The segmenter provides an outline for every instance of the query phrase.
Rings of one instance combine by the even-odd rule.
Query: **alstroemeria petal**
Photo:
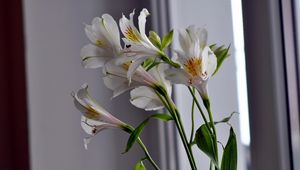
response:
[[[187,31],[188,30],[183,29],[185,30],[179,30],[179,42],[181,47],[183,51],[189,51],[190,47],[192,43],[190,36]],[[186,57],[188,57],[187,55]]]
[[[83,139],[85,149],[88,150],[88,145],[91,141],[93,137],[91,137],[93,136],[89,137]]]
[[[139,66],[143,63],[146,58],[149,58],[147,57],[142,57],[138,58],[139,59],[133,61],[130,65],[127,73],[127,77],[129,80],[130,82],[133,75]]]
[[[121,45],[120,44],[120,35],[117,23],[116,22],[111,15],[107,14],[102,14],[103,22],[105,28],[109,35],[105,34],[103,35],[109,40],[111,40],[112,45],[116,48],[117,48],[116,50],[120,50]],[[115,51],[117,52],[119,51]]]
[[[130,15],[130,20],[129,20],[124,16],[126,15],[122,15],[122,17],[119,21],[119,23],[121,31],[126,38],[127,39],[133,42],[139,42],[141,38],[141,36],[138,31],[136,27],[134,26],[133,22],[134,10]]]
[[[79,106],[81,105],[83,107],[79,107],[79,110],[82,111],[83,115],[87,118],[92,119],[96,121],[112,124],[120,126],[124,124],[123,122],[113,116],[92,99],[92,97],[88,94],[87,90],[88,86],[85,84],[83,84],[81,88],[75,93],[74,94],[74,100],[75,106]]]
[[[171,95],[172,89],[172,87],[170,81],[166,80],[165,70],[166,70],[167,65],[165,64],[159,64],[159,65],[154,67],[148,71],[153,77],[156,81],[157,80],[166,87],[168,94]]]
[[[130,102],[135,106],[139,108],[144,109],[147,111],[154,110],[158,110],[163,108],[163,105],[156,94],[155,93],[151,88],[144,86],[142,86],[134,89],[130,92],[131,98]]]
[[[191,78],[190,75],[183,70],[182,69],[170,68],[165,71],[166,79],[171,81],[173,83],[177,84],[181,84],[188,85],[188,86],[192,83],[190,82]]]
[[[200,43],[200,48],[203,49],[207,44],[207,40],[208,34],[206,29],[204,28],[200,29],[202,28],[199,28],[200,30],[198,34],[199,34],[198,37],[199,35]]]
[[[206,72],[207,76],[207,77],[211,77],[211,76],[214,72],[217,66],[217,59],[215,55],[211,49],[207,46],[206,46],[203,51],[202,54],[202,67],[204,72]]]
[[[208,90],[207,81],[203,81],[200,83],[198,83],[193,86],[198,90],[198,91],[201,97],[203,98],[207,98],[208,94]]]
[[[97,38],[98,40],[97,36],[93,30],[91,25],[86,25],[84,30],[85,30],[86,35],[90,41],[94,44],[98,43],[97,42]]]
[[[138,16],[138,21],[139,29],[140,33],[143,38],[144,39],[148,39],[148,38],[145,33],[145,30],[146,18],[149,14],[150,16],[150,14],[146,8],[144,8],[140,13],[139,18]]]
[[[86,68],[98,68],[103,66],[109,59],[110,57],[108,52],[103,49],[96,46],[92,44],[87,44],[89,45],[85,45],[81,50],[82,65]]]
[[[134,87],[130,86],[129,85],[127,78],[120,77],[111,75],[106,75],[108,76],[103,77],[104,84],[105,84],[107,88],[111,89],[113,91],[113,95],[112,98],[113,98],[119,95],[132,88]]]

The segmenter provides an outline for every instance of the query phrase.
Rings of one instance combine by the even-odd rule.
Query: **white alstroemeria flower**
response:
[[[214,72],[217,66],[217,59],[214,53],[206,43],[207,39],[207,33],[206,29],[196,28],[194,26],[190,26],[186,29],[180,31],[179,36],[180,45],[182,50],[177,50],[176,52],[178,57],[177,61],[178,60],[183,67],[179,69],[173,68],[166,70],[167,79],[176,84],[184,84],[188,86],[194,86],[199,92],[202,98],[207,97],[207,82]]]
[[[102,67],[106,62],[114,57],[122,55],[122,48],[120,44],[120,35],[117,23],[113,18],[113,17],[108,14],[104,14],[101,18],[97,17],[92,20],[92,25],[85,25],[85,31],[87,36],[92,43],[87,45],[82,48],[81,53],[82,63],[84,67],[89,68],[95,68]]]
[[[83,129],[87,134],[91,135],[91,137],[85,138],[84,141],[85,148],[87,148],[87,144],[90,142],[91,138],[97,134],[101,131],[105,129],[111,128],[124,129],[124,127],[127,127],[125,123],[116,118],[98,104],[91,98],[87,90],[88,87],[85,83],[77,92],[73,92],[72,94],[74,98],[74,103],[77,108],[83,113],[81,120],[81,125]]]
[[[169,81],[164,78],[164,65],[161,65],[154,67],[147,72],[143,67],[139,66],[134,74],[133,73],[131,84],[126,76],[129,65],[125,65],[119,66],[109,62],[104,66],[104,73],[107,75],[102,79],[104,79],[104,83],[109,89],[113,90],[113,97],[117,96],[128,90],[133,89],[130,94],[131,94],[131,103],[137,107],[147,110],[157,110],[163,108],[163,105],[154,90],[158,85],[162,86],[166,88],[169,94],[171,94],[171,86]]]
[[[146,17],[150,14],[147,9],[144,8],[140,13],[138,20],[139,30],[134,26],[134,22],[133,19],[135,12],[134,14],[134,10],[130,15],[129,19],[127,18],[123,15],[119,22],[121,31],[125,37],[123,40],[125,44],[124,54],[125,53],[128,57],[134,58],[131,60],[134,61],[130,66],[129,70],[128,71],[128,78],[130,78],[133,74],[133,73],[144,60],[149,57],[154,57],[158,55],[161,53],[159,49],[153,45],[146,35],[145,31]]]

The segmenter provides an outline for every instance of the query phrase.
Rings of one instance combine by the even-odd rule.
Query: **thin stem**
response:
[[[138,137],[137,141],[140,146],[144,152],[146,157],[146,158],[156,170],[160,170],[160,169],[151,156],[148,150],[140,138]],[[132,126],[128,125],[125,127],[124,127],[126,132],[131,133],[135,130],[134,129]]]
[[[198,109],[199,110],[202,117],[205,123],[207,128],[210,132],[212,134],[214,133],[212,132],[207,120],[205,116],[203,111],[202,110],[200,105],[196,97],[191,88],[191,87],[188,86],[188,88],[191,94],[192,95]],[[213,125],[213,122],[212,123]]]
[[[207,98],[203,98],[203,103],[207,110],[209,116],[209,120],[210,120],[214,135],[213,134],[214,139],[214,143],[216,151],[217,157],[218,159],[218,151],[217,140],[218,142],[217,138],[217,134],[214,122],[212,113],[210,105],[210,101],[208,97]],[[215,167],[215,170],[218,170],[218,167]]]
[[[211,110],[210,104],[210,100],[208,99],[203,99],[204,104],[207,110],[209,115],[209,119],[212,125],[212,127],[215,137],[217,135],[215,126],[212,113]]]
[[[163,94],[163,96],[168,104],[166,107],[169,107],[170,112],[173,116],[178,130],[184,146],[186,152],[188,157],[188,159],[190,163],[192,170],[196,170],[197,169],[193,154],[190,146],[188,142],[187,137],[185,133],[181,118],[179,113],[175,105],[168,95],[169,94]]]
[[[194,118],[194,111],[195,101],[193,98],[192,104],[191,117],[192,125],[191,129],[190,142],[189,143],[191,148],[191,145],[193,141],[194,135],[194,121],[195,123]],[[195,88],[193,88],[193,94],[195,94]]]
[[[143,150],[146,156],[146,160],[147,158],[148,160],[156,170],[160,170],[160,169],[154,161],[150,155],[146,147],[140,138],[137,139],[137,140],[140,146]]]

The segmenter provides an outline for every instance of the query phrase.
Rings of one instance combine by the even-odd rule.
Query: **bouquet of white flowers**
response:
[[[179,31],[179,37],[180,49],[174,49],[175,57],[171,58],[165,51],[169,46],[173,39],[173,31],[169,32],[161,39],[157,33],[150,31],[147,37],[145,30],[146,18],[149,14],[148,9],[142,9],[138,18],[138,29],[134,24],[134,11],[129,15],[129,19],[123,15],[119,22],[119,27],[114,19],[108,14],[104,14],[101,18],[95,17],[90,25],[85,25],[85,32],[91,43],[83,47],[81,51],[82,65],[86,68],[102,68],[104,84],[113,91],[113,97],[116,97],[126,91],[130,91],[130,102],[136,107],[150,111],[160,110],[163,109],[167,113],[160,113],[152,114],[135,128],[114,116],[99,105],[88,93],[88,87],[85,83],[78,91],[72,93],[74,100],[75,106],[83,113],[81,123],[82,127],[90,137],[84,139],[85,148],[93,137],[101,131],[108,128],[120,129],[130,134],[124,154],[129,151],[135,142],[139,144],[146,155],[137,164],[135,170],[142,170],[146,169],[143,163],[146,159],[156,170],[160,169],[151,157],[149,152],[139,136],[150,119],[155,119],[165,121],[174,121],[186,152],[192,170],[198,169],[197,168],[192,150],[192,145],[197,145],[200,150],[210,158],[210,168],[211,170],[214,166],[216,170],[237,170],[237,143],[235,133],[231,126],[228,141],[225,146],[218,140],[215,125],[221,123],[226,123],[230,126],[228,122],[233,114],[219,121],[214,121],[208,91],[208,80],[216,74],[223,62],[229,55],[229,47],[220,46],[207,44],[207,30],[203,28],[199,28],[192,26]],[[187,138],[186,132],[181,120],[181,115],[171,97],[172,88],[172,84],[182,84],[186,86],[193,98],[192,109],[192,129],[190,139]],[[198,109],[204,122],[195,132],[194,128],[194,106]],[[218,151],[218,143],[221,144],[223,151],[221,163],[219,160]],[[197,92],[201,97],[205,110],[201,106],[196,96]],[[119,28],[123,35],[124,47],[121,46]]]

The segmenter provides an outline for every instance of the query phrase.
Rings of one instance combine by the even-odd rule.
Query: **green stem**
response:
[[[212,134],[214,133],[212,132],[207,120],[205,114],[204,116],[204,112],[203,112],[199,103],[196,97],[191,88],[191,87],[188,86],[188,88],[191,94],[192,95],[198,109],[199,110],[202,117],[205,123],[207,128],[210,132]]]
[[[180,65],[177,63],[171,60],[171,59],[166,53],[162,52],[160,53],[159,54],[161,59],[170,65],[176,68],[180,68]]]
[[[143,150],[146,156],[146,157],[148,160],[156,170],[160,170],[160,169],[154,161],[150,155],[146,147],[140,138],[137,139],[137,140],[140,146]]]
[[[140,146],[144,152],[145,155],[147,160],[148,160],[155,169],[156,170],[160,170],[160,169],[151,156],[148,150],[140,138],[138,137],[137,141]],[[132,126],[128,125],[125,127],[124,127],[126,132],[131,133],[135,130],[134,129]]]
[[[217,140],[218,142],[217,138],[217,134],[214,121],[213,118],[213,117],[210,105],[210,101],[208,97],[207,98],[203,98],[203,103],[207,110],[209,116],[209,120],[211,123],[211,124],[213,131],[214,143],[216,151],[217,157],[218,159],[218,155]],[[215,170],[218,170],[218,167],[215,167]]]
[[[211,110],[210,104],[210,100],[207,98],[208,99],[203,99],[204,106],[205,106],[209,115],[209,121],[211,122],[213,131],[215,136],[217,136],[216,130],[214,122],[213,117]]]
[[[175,105],[168,95],[169,94],[163,93],[162,96],[166,99],[167,105],[165,106],[170,108],[168,109],[174,118],[176,126],[178,130],[184,146],[186,152],[188,157],[188,159],[190,163],[192,170],[196,170],[197,169],[194,157],[190,146],[188,142],[187,138],[182,122],[180,115]]]
[[[191,129],[190,142],[189,143],[191,148],[191,146],[193,141],[194,135],[194,114],[195,100],[193,99],[192,103],[191,118],[192,124]],[[195,94],[195,88],[193,88],[193,94]]]

